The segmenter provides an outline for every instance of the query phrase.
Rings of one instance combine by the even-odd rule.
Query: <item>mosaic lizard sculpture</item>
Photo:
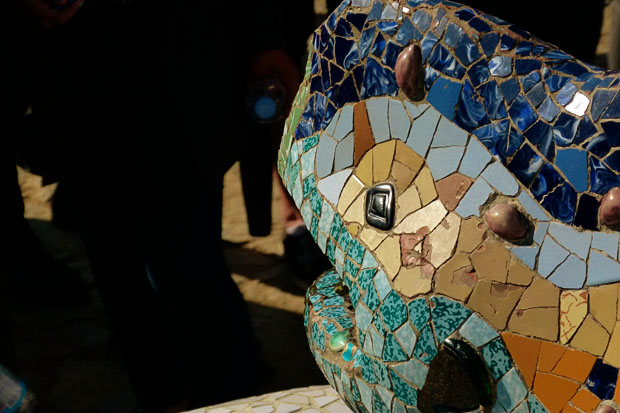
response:
[[[620,399],[616,386],[620,364],[619,248],[620,199],[620,90],[618,75],[587,65],[504,21],[450,1],[434,0],[386,1],[346,0],[315,33],[307,71],[286,126],[279,154],[279,171],[316,241],[335,266],[308,289],[305,323],[312,352],[325,375],[350,408],[357,412],[465,411],[522,412],[592,411]]]

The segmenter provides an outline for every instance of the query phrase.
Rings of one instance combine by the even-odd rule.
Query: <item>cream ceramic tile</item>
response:
[[[557,340],[559,329],[558,324],[559,308],[534,308],[534,309],[514,311],[508,323],[508,329],[513,332],[546,340],[553,341]]]
[[[531,283],[531,284],[525,291],[517,307],[517,310],[522,309],[527,309],[545,307],[558,307],[560,304],[560,289],[548,280],[537,276]]]
[[[338,203],[338,211],[341,215],[345,215],[344,214],[351,204],[357,197],[364,188],[364,185],[356,175],[352,175],[348,180],[343,189],[340,196]]]
[[[477,249],[471,256],[472,265],[473,265],[480,278],[487,279],[504,283],[507,281],[508,271],[508,264],[509,266],[511,256],[509,251],[500,243],[488,241]]]
[[[495,283],[487,279],[480,279],[476,285],[467,303],[469,308],[478,312],[498,330],[503,330],[506,326],[509,317],[524,291],[523,287],[508,285],[499,283]],[[557,329],[557,315],[555,323]]]
[[[604,353],[610,338],[610,334],[589,315],[584,321],[577,331],[570,343],[571,346],[585,351],[596,356],[602,356]]]
[[[362,225],[365,224],[365,194],[361,193],[357,198],[349,207],[346,212],[343,216],[343,220],[348,223],[358,223]]]
[[[590,312],[595,319],[609,332],[612,332],[616,323],[618,289],[618,283],[589,288],[589,294]]]
[[[430,204],[410,214],[405,218],[395,227],[394,232],[398,234],[407,233],[415,233],[423,227],[427,227],[431,231],[437,227],[447,214],[448,212],[438,199]]]
[[[364,184],[368,186],[372,186],[373,168],[373,151],[368,151],[362,158],[356,168],[355,173]]]
[[[562,293],[560,299],[560,342],[564,344],[568,343],[575,333],[587,315],[588,309],[588,291],[570,290]]]
[[[399,162],[394,162],[392,165],[391,176],[395,182],[395,186],[398,193],[403,193],[412,182],[415,175],[413,170]]]
[[[516,257],[512,256],[509,266],[508,282],[511,284],[521,285],[526,286],[530,284],[534,278],[536,274],[535,272],[525,265]]]
[[[421,294],[425,294],[431,291],[432,276],[423,273],[419,267],[414,267],[410,269],[402,268],[396,277],[393,284],[396,291],[410,298],[414,297]]]
[[[609,344],[604,356],[604,362],[620,368],[620,322],[616,322]]]
[[[402,220],[404,218],[411,213],[421,208],[421,201],[416,186],[411,186],[403,193],[397,197],[396,202],[396,206],[395,225],[398,225]]]
[[[439,226],[428,236],[431,247],[430,261],[433,266],[437,268],[449,259],[453,253],[459,233],[461,220],[455,213],[449,213]]]
[[[374,184],[384,182],[387,180],[390,174],[392,163],[394,158],[396,141],[391,140],[389,141],[378,145],[373,148],[373,180]]]
[[[435,292],[462,301],[466,301],[476,285],[478,280],[477,274],[474,271],[467,254],[457,253],[438,269],[434,277],[435,287]]]
[[[388,236],[375,251],[376,259],[383,265],[386,275],[392,280],[396,277],[401,267],[401,260],[400,237],[396,236]]]
[[[430,169],[428,167],[424,167],[419,173],[414,182],[418,189],[423,206],[428,204],[437,198],[437,192],[435,187],[435,183],[432,176]]]
[[[486,227],[482,224],[482,220],[476,217],[462,220],[460,233],[457,245],[457,251],[460,251],[470,253],[480,246],[487,236]]]
[[[417,175],[424,163],[424,159],[416,153],[404,143],[400,141],[396,141],[396,147],[395,160],[405,165],[411,169]]]
[[[370,226],[366,226],[362,228],[360,235],[360,239],[369,249],[374,251],[388,235],[388,232],[380,231]]]

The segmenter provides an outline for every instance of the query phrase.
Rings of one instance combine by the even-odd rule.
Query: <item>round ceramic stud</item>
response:
[[[616,413],[616,409],[609,405],[602,404],[597,408],[596,413]]]
[[[332,351],[340,351],[344,349],[348,342],[350,338],[350,333],[347,331],[340,331],[333,335],[329,343],[329,346]]]
[[[523,238],[527,232],[527,227],[518,210],[514,206],[507,204],[497,204],[488,211],[485,216],[486,221],[492,231],[502,238],[509,240],[513,240]]]
[[[599,220],[601,224],[606,225],[615,225],[620,223],[620,187],[615,187],[610,190],[602,199],[599,211]]]
[[[421,48],[417,45],[410,45],[403,50],[398,56],[395,67],[395,71],[396,81],[399,87],[404,93],[408,97],[413,100],[419,100],[421,97],[422,72],[421,67]]]

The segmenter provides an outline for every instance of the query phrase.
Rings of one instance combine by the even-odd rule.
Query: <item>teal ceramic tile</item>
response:
[[[426,380],[429,369],[428,366],[415,359],[412,359],[404,363],[396,365],[392,367],[399,375],[415,386],[419,389],[423,387]]]
[[[439,180],[457,171],[464,153],[464,147],[460,147],[452,146],[453,147],[431,148],[426,159],[428,165],[435,180]]]
[[[417,337],[410,323],[408,322],[395,331],[395,333],[404,351],[409,355],[411,355],[417,341]]]
[[[333,139],[325,134],[323,134],[317,148],[316,165],[317,167],[316,172],[319,178],[323,178],[331,174],[333,170],[334,164],[335,153],[337,142],[335,139]]]
[[[351,300],[353,307],[356,307],[358,303],[360,296],[359,288],[355,282],[351,282],[349,286],[349,296]]]
[[[528,214],[532,216],[535,220],[540,221],[549,221],[549,217],[544,209],[540,206],[538,202],[533,199],[529,194],[524,191],[522,191],[518,198],[519,201]]]
[[[479,216],[481,205],[485,203],[494,191],[485,180],[478,178],[473,184],[461,200],[458,206],[455,210],[456,213],[463,218],[466,218],[472,216]]]
[[[527,400],[523,400],[514,410],[513,408],[512,413],[529,413],[529,408]]]
[[[468,133],[461,129],[457,125],[446,118],[441,116],[430,147],[440,147],[463,146],[467,145]]]
[[[548,410],[544,406],[538,399],[534,394],[530,393],[527,400],[528,402],[530,413],[548,413]]]
[[[344,271],[348,273],[354,278],[356,278],[358,274],[359,270],[359,268],[356,263],[349,258],[351,257],[347,257],[345,263]]]
[[[335,213],[331,206],[330,206],[328,202],[324,201],[322,206],[322,210],[320,216],[319,227],[319,231],[327,235],[331,232],[330,231],[333,219]]]
[[[338,122],[332,136],[339,141],[345,138],[349,133],[353,131],[353,105],[347,105],[340,110]]]
[[[360,271],[357,281],[360,287],[361,291],[367,291],[369,287],[372,283],[372,280],[378,270],[375,268],[370,268],[372,269],[367,269]],[[378,296],[377,299],[379,299]]]
[[[346,168],[353,166],[354,154],[354,141],[355,143],[354,135],[351,133],[344,139],[340,142],[338,144],[335,151],[334,166],[334,171],[340,171]]]
[[[485,361],[492,373],[495,379],[498,379],[504,376],[513,366],[509,354],[500,338],[492,341],[482,348],[482,354]]]
[[[592,244],[592,248],[605,252],[609,256],[614,259],[617,259],[618,251],[619,237],[620,233],[612,233],[594,232],[593,235]]]
[[[523,401],[527,395],[527,390],[521,378],[514,368],[507,372],[497,384],[497,399],[504,407],[508,411],[510,411]]]
[[[359,330],[366,332],[372,321],[372,313],[364,304],[360,303],[356,306],[355,315],[356,325]]]
[[[372,363],[377,380],[378,384],[389,389],[393,388],[392,387],[390,381],[389,374],[388,370],[384,363],[375,359],[372,359]]]
[[[388,330],[384,324],[379,313],[375,313],[373,321],[373,325],[377,330],[383,337],[388,333]]]
[[[389,413],[390,411],[389,407],[385,404],[381,397],[376,391],[381,386],[377,386],[374,391],[372,400],[373,406],[373,413]]]
[[[463,322],[467,319],[472,312],[466,308],[461,304],[453,300],[448,299],[444,297],[431,297],[431,308],[432,320],[437,341],[441,343],[460,327]]]
[[[313,217],[314,217],[312,209],[312,206],[310,201],[306,200],[302,205],[300,212],[303,219],[306,224],[306,226],[310,226],[312,222]]]
[[[401,401],[397,400],[396,399],[393,403],[392,412],[395,413],[408,413],[407,410]]]
[[[291,146],[289,159],[287,160],[290,162],[295,163],[298,159],[300,155],[300,153],[298,149],[299,148],[298,145],[294,142]]]
[[[347,251],[349,255],[358,265],[362,265],[363,260],[365,251],[366,251],[362,244],[358,240],[354,238],[351,242]]]
[[[432,330],[430,324],[426,324],[426,326],[422,329],[414,350],[414,357],[426,364],[430,363],[437,353],[437,348]]]
[[[420,298],[412,301],[408,303],[408,308],[410,316],[411,321],[419,333],[423,328],[430,320],[430,310],[427,302],[425,298]]]
[[[357,385],[360,395],[363,404],[369,412],[372,412],[372,392],[368,384],[362,380],[356,377],[355,381]]]
[[[341,247],[344,251],[347,251],[353,239],[353,238],[346,228],[346,227],[343,226],[340,233],[338,240],[338,242]]]
[[[392,331],[394,331],[408,320],[407,308],[404,302],[396,292],[392,290],[387,296],[379,308],[381,315],[387,327]]]
[[[561,288],[570,289],[581,289],[584,285],[586,278],[586,263],[574,255],[570,255],[551,275],[548,279],[554,284]]]
[[[473,345],[479,347],[498,337],[497,331],[476,315],[472,314],[462,326],[458,332]]]
[[[334,217],[330,234],[329,235],[336,240],[337,240],[341,230],[343,224],[339,214],[335,214]]]
[[[317,150],[316,146],[310,150],[302,155],[301,160],[301,171],[302,179],[304,179],[314,172],[315,168],[315,159]]]
[[[385,340],[385,344],[383,352],[382,359],[389,362],[404,361],[408,359],[408,356],[402,348],[396,338],[392,333],[388,333]]]
[[[512,196],[516,195],[519,189],[519,185],[511,173],[499,162],[494,162],[487,167],[482,174],[482,177],[492,186],[503,195]]]
[[[320,232],[318,234],[318,239],[317,243],[322,252],[325,254],[326,252],[327,237],[324,233]]]
[[[374,282],[377,289],[377,292],[382,301],[389,293],[392,289],[386,275],[383,270],[379,270],[374,278]]]
[[[293,186],[291,192],[292,197],[297,208],[300,208],[302,203],[304,199],[303,195],[303,191],[300,176],[299,178],[299,174],[293,183]]]
[[[398,100],[394,99],[389,99],[389,118],[390,134],[392,139],[398,139],[404,142],[407,140],[408,135],[411,124],[409,117],[402,103]]]
[[[548,236],[546,236],[541,249],[538,264],[538,272],[544,277],[548,277],[557,267],[561,263],[569,256],[569,252]]]
[[[316,179],[315,175],[311,175],[303,181],[303,197],[306,198],[316,187]]]
[[[377,394],[379,395],[382,401],[386,407],[391,411],[390,406],[392,406],[392,402],[394,398],[394,394],[390,391],[381,386],[377,386],[375,389]]]
[[[549,230],[549,234],[554,237],[556,241],[568,250],[583,259],[587,258],[590,247],[592,237],[592,233],[589,231],[578,231],[573,228],[563,224],[554,222],[550,224]]]
[[[310,199],[313,212],[319,218],[322,210],[323,203],[323,200],[318,191],[319,190],[315,190],[310,193],[309,199]]]
[[[371,127],[376,143],[383,142],[390,139],[388,123],[388,98],[383,97],[379,98],[373,98],[366,101],[366,106]]]
[[[390,373],[392,380],[394,393],[397,398],[407,405],[416,406],[417,404],[417,390],[400,377],[395,372],[391,371]]]
[[[417,153],[421,156],[425,157],[440,118],[440,114],[434,108],[430,108],[424,112],[424,114],[417,119],[413,121],[412,125],[406,144]]]
[[[341,248],[337,247],[336,249],[335,256],[336,263],[344,264],[344,253]]]
[[[303,140],[303,152],[307,152],[318,144],[320,135],[315,135],[307,138]]]
[[[335,244],[331,238],[327,240],[326,254],[329,260],[333,263],[335,262],[335,251],[336,249]]]
[[[370,251],[366,250],[364,256],[361,268],[364,269],[377,267],[377,262],[373,255]]]

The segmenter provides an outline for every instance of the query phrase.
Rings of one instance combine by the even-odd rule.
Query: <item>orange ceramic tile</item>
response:
[[[564,354],[553,370],[553,373],[575,380],[581,383],[584,383],[590,372],[596,360],[596,357],[590,354],[578,350],[568,349]]]
[[[524,377],[529,388],[532,388],[538,360],[538,355],[540,351],[541,340],[534,339],[510,333],[506,332],[502,333],[502,337],[515,363]]]
[[[619,374],[617,381],[615,389],[614,400],[618,403],[620,403],[620,376]]]
[[[541,345],[540,354],[539,353],[538,371],[551,372],[563,355],[567,348],[557,344],[550,342],[543,341]]]
[[[354,131],[355,135],[354,156],[354,164],[357,165],[363,156],[375,143],[371,130],[368,116],[364,102],[360,102],[354,105]]]
[[[582,388],[577,393],[570,402],[583,411],[590,412],[596,409],[601,401],[595,394],[586,389]]]
[[[566,405],[562,411],[562,413],[582,413],[582,411],[570,405]]]
[[[538,398],[549,411],[551,413],[557,413],[562,411],[575,394],[580,385],[580,384],[561,377],[546,373],[539,372],[536,374],[533,391]]]

